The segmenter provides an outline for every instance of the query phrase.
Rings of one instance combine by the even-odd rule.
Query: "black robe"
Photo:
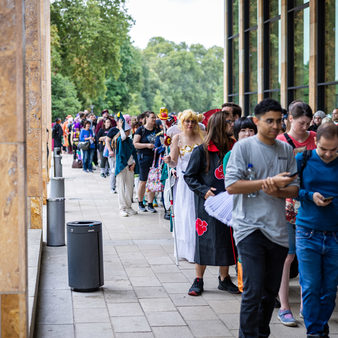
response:
[[[196,236],[195,263],[202,265],[221,266],[227,266],[235,264],[237,260],[237,253],[232,234],[232,229],[208,214],[205,210],[204,205],[205,200],[204,197],[208,190],[212,187],[216,188],[215,194],[225,191],[223,167],[222,161],[216,152],[209,152],[209,159],[210,163],[208,172],[206,172],[206,155],[202,144],[194,149],[184,175],[185,181],[189,187],[195,194],[196,228]]]

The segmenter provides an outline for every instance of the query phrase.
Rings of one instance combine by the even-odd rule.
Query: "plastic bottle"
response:
[[[250,180],[255,180],[256,178],[256,173],[254,169],[252,164],[250,163],[248,164],[247,173],[247,179]],[[252,198],[257,196],[257,192],[252,192],[254,193],[249,193],[247,196],[250,198]]]

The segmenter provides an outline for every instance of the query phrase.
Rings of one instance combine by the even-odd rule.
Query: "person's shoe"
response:
[[[93,173],[93,170],[89,170],[90,173]]]
[[[188,292],[189,295],[194,296],[200,296],[203,291],[204,291],[203,287],[204,283],[202,278],[195,278],[194,282],[193,283]]]
[[[104,178],[106,178],[106,175],[103,173],[101,173],[100,176]]]
[[[297,323],[293,316],[291,311],[289,310],[279,310],[278,313],[277,317],[281,322],[282,324],[286,326],[293,327],[297,326]]]
[[[139,212],[147,212],[148,211],[144,205],[143,204],[139,204],[138,208]]]
[[[126,208],[126,213],[127,211],[128,215],[133,216],[131,215],[136,215],[137,214],[137,210],[136,212],[133,208],[128,208],[127,210]]]
[[[128,217],[128,213],[124,210],[121,210],[120,212],[120,216],[123,217]]]
[[[165,212],[164,215],[164,219],[166,220],[170,220],[170,213],[169,212]]]
[[[281,304],[278,298],[276,298],[275,301],[274,308],[280,308],[281,306]]]
[[[219,283],[218,288],[219,290],[228,291],[229,293],[236,294],[240,294],[240,292],[238,288],[232,281],[229,275],[227,277],[226,276],[222,282],[220,276],[218,276]]]
[[[156,209],[154,208],[152,204],[148,204],[148,207],[147,208],[150,213],[157,213]]]
[[[110,191],[114,194],[117,194],[117,192],[115,188]]]
[[[106,177],[110,176],[110,173],[108,171],[106,174]]]

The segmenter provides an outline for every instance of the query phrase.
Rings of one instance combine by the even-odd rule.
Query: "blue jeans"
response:
[[[88,171],[92,171],[92,163],[95,149],[93,148],[92,150],[91,148],[87,150],[83,150],[83,170],[85,171],[90,170]]]
[[[302,289],[303,309],[304,320],[307,330],[307,334],[314,334],[320,335],[325,329],[334,309],[338,282],[338,232],[326,232],[313,230],[299,226],[296,226],[296,251],[299,263],[300,284]]]

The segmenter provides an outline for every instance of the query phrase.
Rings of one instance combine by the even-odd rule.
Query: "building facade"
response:
[[[245,115],[252,114],[255,104],[264,98],[270,97],[280,101],[283,107],[287,108],[288,104],[294,100],[299,99],[309,103],[313,110],[322,110],[330,114],[338,105],[338,0],[224,0],[225,23],[224,64],[224,93],[225,101],[232,101],[238,104],[243,108]]]

